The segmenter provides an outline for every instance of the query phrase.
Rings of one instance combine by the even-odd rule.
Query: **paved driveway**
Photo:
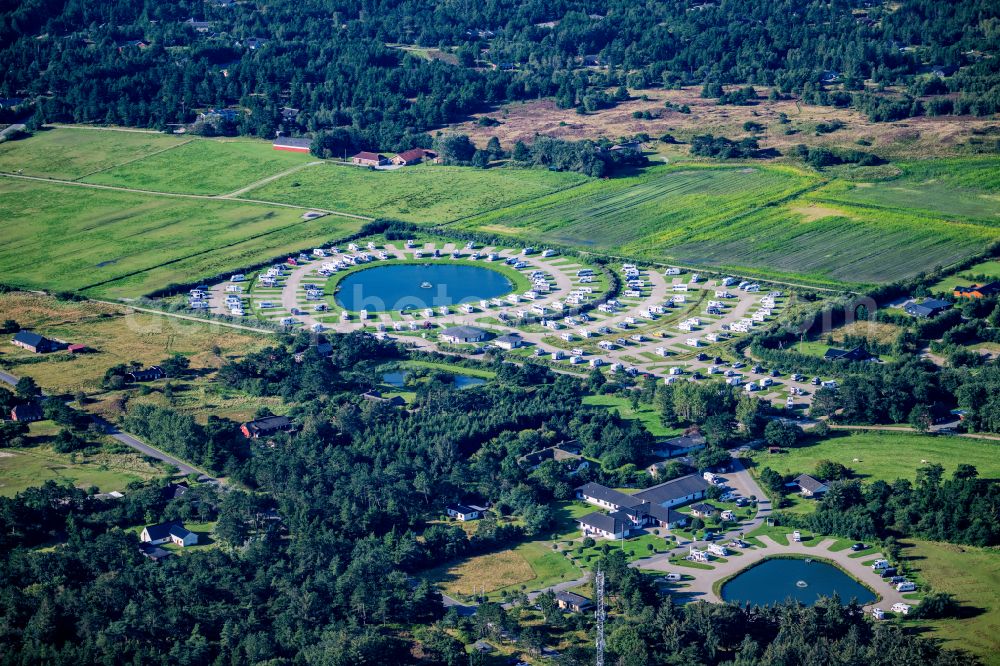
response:
[[[873,553],[852,559],[852,550],[830,551],[829,547],[835,543],[835,539],[827,538],[813,545],[793,542],[789,534],[787,546],[779,544],[768,536],[758,537],[765,547],[744,549],[741,556],[729,557],[726,562],[714,562],[711,570],[672,565],[662,562],[644,563],[642,568],[681,573],[694,578],[672,589],[689,600],[701,600],[718,603],[723,602],[712,589],[715,582],[732,575],[765,558],[783,554],[794,554],[808,556],[832,561],[873,590],[880,598],[865,606],[866,610],[877,606],[887,610],[895,603],[900,602],[915,605],[918,601],[906,599],[863,562],[883,557],[882,553]]]

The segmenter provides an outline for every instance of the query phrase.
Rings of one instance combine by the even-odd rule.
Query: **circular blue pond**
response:
[[[812,606],[821,596],[830,597],[836,592],[844,604],[855,598],[860,604],[868,604],[877,598],[872,592],[835,566],[815,560],[810,562],[800,559],[788,559],[774,558],[765,560],[759,564],[737,575],[722,587],[721,594],[723,600],[741,604],[768,605],[780,603],[790,598]]]
[[[468,302],[475,302],[504,295],[513,290],[513,284],[507,277],[497,271],[482,267],[450,264],[430,263],[380,266],[355,272],[347,276],[339,283],[335,298],[340,306],[352,311],[368,310],[375,311],[434,308]]]

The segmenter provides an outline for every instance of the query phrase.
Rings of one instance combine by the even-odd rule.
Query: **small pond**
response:
[[[498,271],[476,266],[443,263],[380,266],[362,270],[347,275],[338,285],[335,299],[340,306],[352,311],[368,310],[375,311],[434,308],[498,297],[511,292],[514,286],[509,279]]]
[[[458,374],[452,374],[453,383],[456,388],[465,388],[485,384],[486,380],[482,378]],[[404,388],[406,378],[409,373],[405,370],[387,372],[383,374],[383,381],[389,385],[398,388]]]
[[[836,592],[845,604],[855,597],[860,604],[868,604],[877,598],[872,592],[835,566],[824,562],[814,560],[810,562],[800,559],[773,558],[764,560],[759,564],[737,575],[723,586],[721,593],[723,599],[741,604],[768,605],[780,603],[790,598],[811,606],[822,596],[830,597]]]

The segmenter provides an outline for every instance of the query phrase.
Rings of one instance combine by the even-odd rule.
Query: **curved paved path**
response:
[[[888,611],[893,604],[900,602],[915,605],[917,601],[905,598],[863,562],[883,557],[881,553],[876,552],[853,558],[851,549],[830,552],[829,547],[836,543],[834,538],[825,538],[814,545],[793,542],[788,534],[789,545],[781,545],[768,536],[756,537],[766,546],[762,548],[753,547],[742,550],[742,555],[727,558],[726,562],[714,561],[712,570],[665,564],[661,561],[653,563],[643,563],[642,568],[681,573],[694,578],[675,586],[673,590],[693,601],[702,600],[717,603],[723,602],[712,589],[715,582],[732,575],[768,557],[784,554],[793,554],[829,560],[835,563],[872,589],[880,598],[865,606],[866,611],[876,606]]]
[[[121,431],[114,425],[97,415],[90,415],[93,422],[102,428],[107,435],[135,449],[144,455],[174,466],[184,475],[197,474],[199,481],[205,482],[218,483],[218,480],[187,463],[143,442],[130,434]],[[0,372],[0,381],[15,386],[19,378],[6,372]],[[44,391],[40,395],[45,396]]]

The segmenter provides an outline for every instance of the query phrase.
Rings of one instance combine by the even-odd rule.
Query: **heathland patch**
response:
[[[90,352],[79,354],[60,352],[38,355],[7,344],[13,334],[0,335],[0,346],[3,350],[1,368],[17,376],[31,376],[48,393],[72,395],[81,390],[91,395],[102,391],[102,381],[107,368],[120,363],[137,362],[143,366],[155,365],[171,354],[184,354],[198,375],[207,375],[225,363],[265,346],[267,338],[262,335],[217,326],[210,322],[189,321],[132,311],[129,307],[95,302],[74,302],[58,301],[51,297],[23,292],[0,293],[0,310],[5,318],[13,319],[23,328],[47,336],[87,346]]]
[[[496,168],[487,170],[433,165],[424,165],[384,171],[377,171],[335,164],[323,164],[283,177],[247,193],[246,198],[311,206],[369,216],[390,218],[419,223],[442,223],[489,211],[572,187],[589,181],[581,175],[540,170]]]

